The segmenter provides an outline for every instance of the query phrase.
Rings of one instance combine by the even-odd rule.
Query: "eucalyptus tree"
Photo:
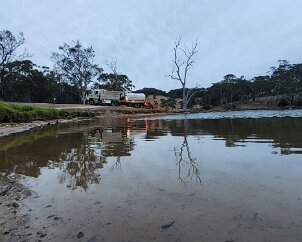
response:
[[[94,62],[95,53],[92,47],[85,48],[78,40],[70,45],[65,43],[61,46],[59,46],[59,51],[52,53],[51,59],[54,63],[54,70],[57,75],[62,81],[70,84],[75,87],[80,97],[82,102],[85,103],[85,94],[91,84],[95,81],[97,77],[103,70],[96,64]]]
[[[5,90],[6,82],[5,78],[9,73],[8,68],[7,70],[7,65],[12,62],[23,59],[26,55],[27,57],[25,50],[23,54],[18,53],[18,48],[24,44],[25,40],[24,36],[22,32],[15,36],[15,35],[8,30],[3,29],[5,30],[0,30],[0,98],[3,97]]]
[[[118,68],[117,65],[117,60],[115,59],[111,61],[110,62],[106,60],[106,64],[109,68],[110,69],[110,73],[99,73],[101,74],[97,78],[99,82],[96,82],[94,86],[99,88],[103,88],[108,90],[117,91],[130,91],[135,87],[132,83],[132,82],[127,75],[121,73]]]

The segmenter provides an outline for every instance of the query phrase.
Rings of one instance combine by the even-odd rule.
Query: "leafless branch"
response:
[[[177,149],[178,148],[174,148],[175,156],[179,158],[178,159],[176,164],[178,167],[178,177],[181,182],[185,184],[186,184],[186,180],[188,179],[192,180],[194,176],[199,183],[201,183],[200,172],[198,168],[197,167],[197,163],[196,158],[193,158],[190,151],[188,142],[186,136],[184,136],[184,140],[181,147],[179,153]],[[182,175],[182,170],[185,165],[188,165],[189,167],[185,176]],[[186,153],[187,157],[185,159],[184,153]]]
[[[180,34],[176,39],[174,43],[173,52],[173,57],[172,61],[173,65],[171,73],[171,74],[167,76],[174,80],[178,80],[181,84],[183,89],[183,101],[184,109],[188,108],[187,107],[187,101],[189,97],[186,95],[186,91],[187,78],[189,70],[193,68],[195,63],[195,60],[193,59],[194,55],[199,51],[197,50],[198,44],[198,40],[197,40],[193,43],[189,49],[185,44],[182,48],[181,43],[182,39]]]
[[[119,73],[119,71],[117,65],[117,59],[115,56],[115,58],[110,61],[109,62],[106,58],[105,63],[112,72],[113,74],[118,75]]]
[[[193,88],[189,89],[188,93],[187,94],[187,102],[188,104],[191,100],[193,96],[194,98],[194,95],[201,91],[201,90],[197,84],[195,88]]]

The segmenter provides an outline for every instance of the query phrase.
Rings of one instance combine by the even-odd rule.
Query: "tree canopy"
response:
[[[102,69],[96,64],[94,64],[94,58],[95,56],[93,48],[91,47],[84,48],[80,42],[81,41],[75,41],[72,45],[64,44],[63,46],[59,46],[59,52],[53,52],[51,58],[54,63],[54,70],[58,77],[62,81],[70,84],[75,87],[83,103],[85,102],[85,94],[88,88],[89,84],[93,83],[98,74],[102,72]]]
[[[6,88],[9,84],[7,80],[6,76],[9,72],[8,66],[10,63],[20,59],[26,55],[18,55],[17,51],[19,47],[23,45],[25,40],[23,33],[20,33],[16,36],[12,34],[9,30],[0,30],[0,99],[5,93]]]
[[[164,91],[159,89],[153,88],[149,88],[145,87],[145,88],[134,91],[136,93],[144,93],[146,96],[151,95],[156,95],[167,96],[167,92]]]
[[[115,59],[111,61],[106,60],[106,64],[109,68],[110,69],[110,73],[101,73],[98,78],[98,82],[95,82],[94,87],[108,90],[113,91],[113,90],[118,91],[130,91],[135,87],[132,83],[132,80],[129,79],[127,75],[120,73],[117,66],[117,59]]]
[[[128,77],[127,75],[122,74],[106,73],[102,73],[98,78],[99,82],[95,83],[94,87],[101,88],[108,90],[125,91],[131,91],[134,86],[132,83],[132,82]]]

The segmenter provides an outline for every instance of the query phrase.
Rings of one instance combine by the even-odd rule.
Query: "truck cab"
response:
[[[115,106],[119,106],[120,104],[121,97],[125,95],[125,92],[123,91],[109,91],[105,89],[92,89],[94,90],[90,90],[86,95],[85,103],[87,104],[94,105],[104,105]]]
[[[100,104],[100,95],[104,93],[107,90],[103,89],[92,89],[94,90],[89,90],[86,94],[85,99],[85,103],[88,104],[93,105]]]

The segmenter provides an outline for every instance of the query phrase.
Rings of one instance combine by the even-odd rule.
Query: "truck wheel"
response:
[[[90,99],[89,102],[90,105],[94,105],[94,100],[92,99]]]

